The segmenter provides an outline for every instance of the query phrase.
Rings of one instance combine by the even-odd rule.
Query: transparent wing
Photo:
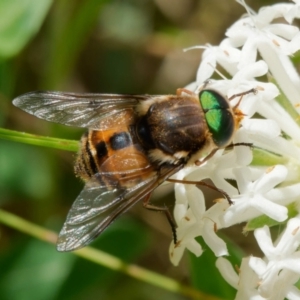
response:
[[[162,166],[161,171],[156,173],[152,172],[147,179],[129,189],[117,187],[110,189],[104,186],[87,183],[86,185],[73,204],[68,214],[67,218],[59,235],[57,243],[57,251],[73,251],[89,244],[119,216],[140,200],[149,195],[154,189],[168,178],[180,170],[183,165],[174,166],[174,165]]]
[[[110,118],[114,118],[121,113],[125,113],[133,109],[139,102],[156,96],[144,95],[103,94],[71,93],[44,91],[37,91],[24,94],[14,99],[13,104],[32,115],[45,120],[72,126],[98,129],[97,124],[101,119]]]

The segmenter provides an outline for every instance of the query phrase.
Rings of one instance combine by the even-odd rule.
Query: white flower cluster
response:
[[[281,164],[269,165],[251,165],[253,151],[248,147],[235,147],[230,151],[222,149],[200,167],[192,167],[182,170],[176,175],[176,179],[197,181],[210,178],[217,188],[226,192],[235,204],[231,205],[224,199],[219,199],[216,204],[206,211],[203,193],[194,185],[175,184],[176,204],[174,214],[178,227],[178,243],[170,245],[170,257],[174,265],[178,264],[186,247],[198,257],[202,252],[202,246],[194,239],[200,235],[218,258],[217,266],[223,276],[237,291],[236,299],[300,299],[300,291],[293,285],[300,279],[300,207],[296,204],[300,197],[300,128],[299,124],[300,88],[300,78],[289,57],[300,49],[300,32],[298,27],[291,25],[295,18],[300,18],[300,1],[278,4],[263,8],[256,14],[241,0],[248,14],[236,22],[226,31],[226,37],[219,46],[198,47],[204,50],[196,81],[191,87],[195,89],[212,76],[216,68],[222,68],[233,78],[210,81],[209,86],[219,91],[228,97],[254,88],[259,92],[245,95],[238,107],[244,115],[240,129],[235,133],[233,143],[251,143],[256,147],[276,153],[281,159]],[[264,259],[256,257],[244,258],[241,264],[239,274],[235,273],[229,262],[220,256],[228,255],[226,243],[217,235],[216,231],[242,222],[249,221],[264,214],[277,222],[287,221],[286,229],[273,245],[268,226],[256,229],[254,233],[258,244],[265,255]],[[287,205],[293,203],[299,214],[288,221],[288,210]],[[278,102],[279,97],[285,97],[285,106]],[[228,179],[235,180],[237,188],[228,183]],[[234,99],[232,105],[236,105],[239,99]],[[271,78],[270,82],[266,82],[267,78]],[[256,118],[257,114],[263,118]]]

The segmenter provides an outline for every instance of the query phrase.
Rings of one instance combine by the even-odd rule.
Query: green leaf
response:
[[[266,225],[269,227],[285,224],[287,223],[289,219],[295,217],[298,213],[298,211],[295,206],[295,203],[293,203],[287,206],[288,210],[288,217],[285,221],[281,222],[279,222],[265,215],[261,216],[258,217],[253,219],[247,223],[243,230],[244,233],[255,230],[255,229],[260,228]]]
[[[1,141],[0,154],[0,189],[1,193],[0,202],[2,204],[6,201],[11,201],[9,195],[12,193],[23,193],[27,197],[34,199],[47,197],[53,188],[53,183],[51,169],[51,162],[47,159],[46,154],[36,148],[27,146],[21,144],[17,146],[11,142]]]
[[[251,165],[260,166],[273,166],[279,164],[284,164],[288,161],[287,160],[286,158],[281,156],[259,148],[253,148],[253,152],[252,150],[253,155],[253,159],[251,163]]]
[[[6,259],[1,261],[0,264],[1,270],[3,271],[2,264],[6,271],[1,273],[0,280],[1,300],[49,300],[54,299],[65,279],[68,275],[75,260],[75,256],[64,256],[57,252],[54,246],[33,239],[30,243],[23,247],[19,247],[19,252],[14,254],[14,256],[7,256]]]
[[[0,57],[7,58],[17,55],[27,43],[38,31],[52,3],[52,0],[24,0],[20,1],[4,0],[0,0],[0,7],[1,14],[0,23]]]

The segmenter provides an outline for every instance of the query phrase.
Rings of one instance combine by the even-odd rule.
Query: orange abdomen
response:
[[[145,179],[153,169],[148,159],[141,146],[133,141],[131,133],[125,128],[121,128],[117,129],[114,129],[102,131],[91,130],[81,138],[82,146],[75,165],[75,170],[76,174],[85,180],[87,180],[94,176],[95,179],[103,183],[107,186],[115,187],[119,186],[123,186],[127,188],[137,184]]]

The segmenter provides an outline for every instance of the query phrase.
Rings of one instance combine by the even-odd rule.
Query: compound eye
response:
[[[232,137],[233,133],[235,129],[235,123],[234,116],[231,110],[230,106],[228,102],[222,95],[217,92],[213,90],[205,89],[200,92],[199,96],[199,100],[205,115],[206,122],[208,126],[209,130],[212,135],[213,140],[216,146],[221,147],[226,146],[230,141]]]

